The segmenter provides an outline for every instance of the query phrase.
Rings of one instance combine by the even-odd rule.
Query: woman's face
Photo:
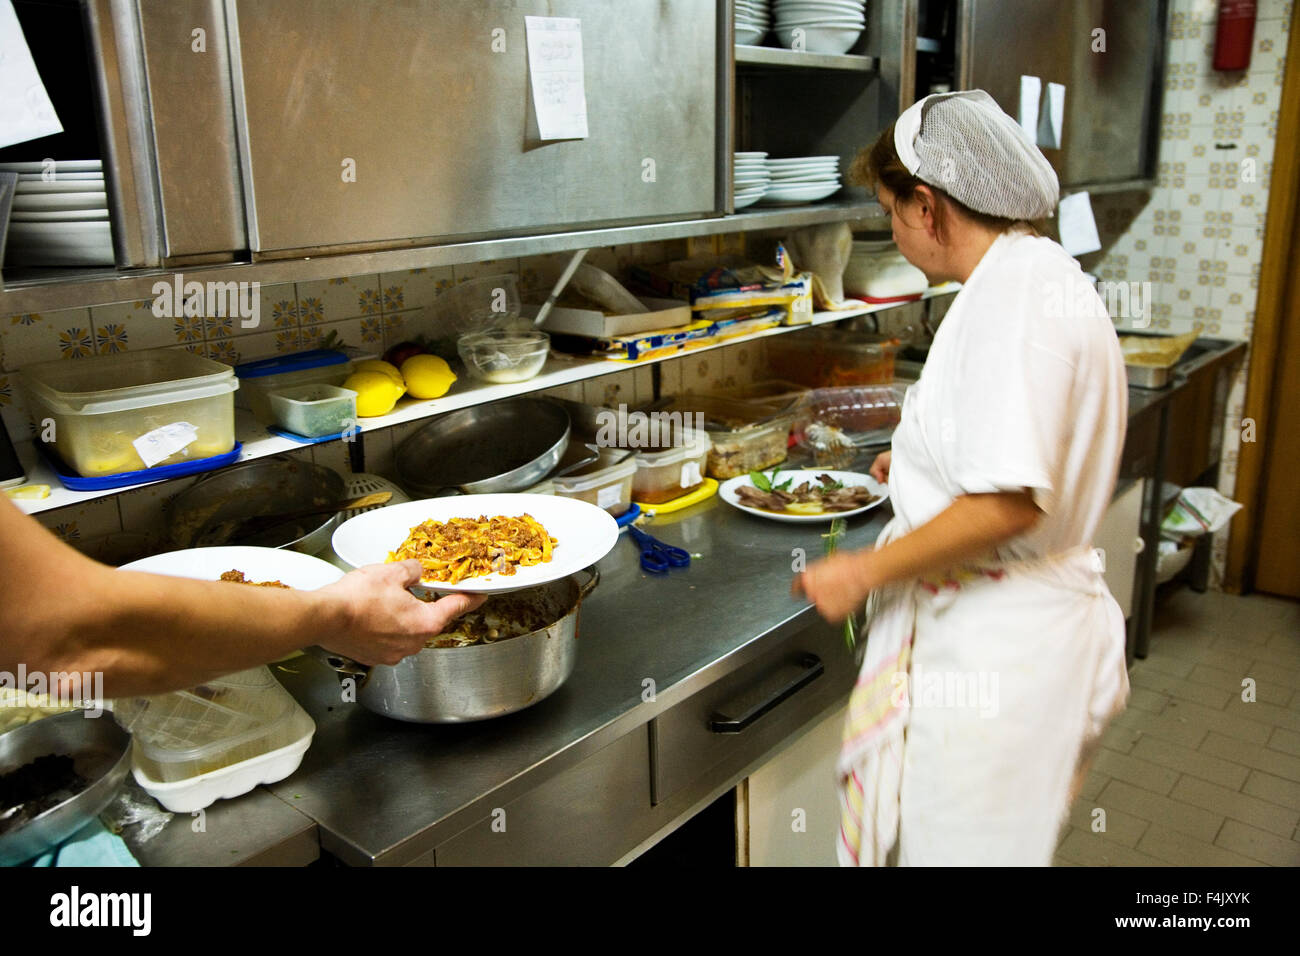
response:
[[[890,217],[893,238],[899,250],[909,262],[929,275],[935,264],[936,254],[939,250],[933,228],[933,217],[923,200],[899,204],[894,193],[882,184],[877,188],[877,199],[885,213]]]

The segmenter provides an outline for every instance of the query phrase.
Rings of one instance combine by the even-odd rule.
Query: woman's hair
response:
[[[909,171],[898,156],[894,143],[894,124],[891,124],[870,147],[863,148],[854,159],[849,171],[849,183],[864,186],[874,191],[883,184],[900,202],[912,201],[918,186],[925,185],[941,198],[934,211],[937,232],[942,241],[947,207],[969,220],[997,232],[1005,232],[1017,227],[1026,227],[1037,235],[1037,228],[1027,221],[995,216],[976,211],[957,200],[940,188],[918,178]]]

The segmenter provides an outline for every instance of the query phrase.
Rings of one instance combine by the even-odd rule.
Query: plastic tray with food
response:
[[[704,469],[712,444],[708,433],[688,432],[684,444],[660,450],[641,451],[635,456],[636,470],[633,480],[632,497],[638,502],[656,504],[677,498],[692,491],[704,483]]]
[[[775,338],[767,343],[769,368],[777,376],[815,388],[886,384],[893,382],[895,357],[903,344],[899,339],[880,334],[828,328],[817,328]]]
[[[706,463],[707,474],[713,478],[724,479],[781,463],[786,458],[791,421],[791,401],[782,397],[759,401],[748,401],[704,395],[683,394],[668,401],[667,410],[688,415],[699,414],[712,444]]]
[[[589,502],[617,517],[627,511],[632,502],[634,477],[638,468],[636,459],[624,451],[613,449],[603,449],[598,460],[582,470],[552,479],[555,494]]]

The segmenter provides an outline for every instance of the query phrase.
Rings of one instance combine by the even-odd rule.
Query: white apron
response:
[[[1075,789],[1081,760],[1128,698],[1124,620],[1101,575],[1101,556],[1080,543],[1040,556],[1022,542],[971,566],[884,590],[869,600],[865,661],[852,696],[840,761],[842,823],[837,852],[843,865],[883,865],[892,849],[901,865],[1049,865]],[[1009,255],[1017,237],[1001,238],[972,275],[937,335],[922,381],[909,392],[894,440],[890,484],[895,517],[880,536],[878,547],[932,518],[959,494],[1029,487],[1047,514],[1037,545],[1091,535],[1112,486],[1123,434],[1123,362],[1092,329],[1083,355],[1074,341],[1077,327],[1031,329],[1024,350],[993,371],[964,367],[978,350],[969,337],[990,321],[987,298],[1045,260],[1049,269],[1063,268],[1039,239]],[[1055,389],[1058,358],[1078,369],[1081,382]],[[996,439],[978,431],[990,414],[1000,423]],[[1045,343],[1053,350],[1046,374],[1038,356]],[[1014,295],[1001,291],[1000,308],[1014,310]],[[1023,397],[1027,388],[1042,400],[1026,410]],[[1018,379],[1015,362],[1038,365]],[[1088,462],[1088,451],[1108,460]],[[1003,311],[997,321],[1016,325]]]

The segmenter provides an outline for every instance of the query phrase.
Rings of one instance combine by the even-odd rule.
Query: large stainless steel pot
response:
[[[350,675],[360,680],[357,701],[377,714],[415,723],[454,723],[481,720],[513,713],[541,701],[560,687],[573,671],[576,661],[581,603],[599,584],[599,573],[594,566],[583,571],[589,578],[579,585],[578,575],[503,597],[540,602],[537,607],[554,623],[514,638],[463,647],[427,648],[393,666],[368,667],[316,648],[312,651],[341,673]]]

